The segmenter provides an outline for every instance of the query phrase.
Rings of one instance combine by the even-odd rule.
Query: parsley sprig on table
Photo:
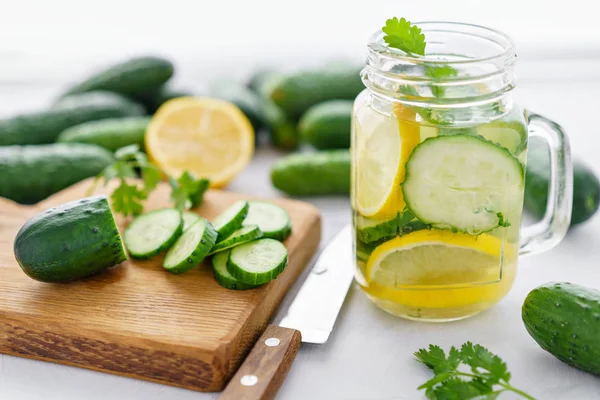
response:
[[[111,195],[113,210],[125,216],[136,216],[143,212],[143,202],[157,186],[164,174],[153,164],[149,161],[146,154],[141,152],[138,145],[130,145],[116,151],[114,163],[106,167],[96,178],[90,192],[94,191],[98,183],[103,180],[105,185],[113,179],[119,179],[119,185]],[[195,207],[201,204],[204,194],[210,182],[206,179],[196,179],[186,170],[179,179],[169,178],[172,190],[171,198],[176,208],[181,210]],[[138,177],[137,169],[140,173],[143,182],[132,179]]]
[[[417,359],[433,371],[434,377],[417,389],[425,389],[427,398],[433,400],[441,400],[496,399],[501,393],[509,391],[529,400],[535,400],[532,396],[510,385],[511,375],[502,359],[481,345],[474,345],[470,342],[466,342],[459,350],[453,346],[447,356],[443,349],[435,345],[430,345],[428,349],[421,349],[415,353]],[[464,372],[458,368],[462,365],[468,366],[471,372]]]

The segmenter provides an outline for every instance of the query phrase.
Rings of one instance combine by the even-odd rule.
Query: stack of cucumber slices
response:
[[[257,201],[237,201],[224,211],[211,222],[195,213],[168,208],[152,211],[139,216],[127,228],[124,235],[125,245],[132,258],[147,259],[167,251],[162,266],[168,271],[175,274],[187,272],[201,263],[206,257],[211,256],[216,281],[226,288],[240,290],[254,288],[275,279],[286,267],[288,258],[287,248],[281,243],[291,234],[291,221],[287,212],[282,208],[269,202]]]

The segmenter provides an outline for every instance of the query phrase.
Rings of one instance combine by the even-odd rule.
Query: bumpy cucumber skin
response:
[[[550,161],[548,149],[541,140],[531,140],[529,145],[525,186],[524,207],[525,211],[538,218],[542,218],[546,210],[547,204],[550,174]],[[588,220],[596,213],[600,205],[600,182],[593,170],[579,160],[573,160],[573,201],[571,217],[571,226],[579,224]]]
[[[138,253],[132,252],[128,244],[128,233],[135,222],[135,218],[131,223],[125,231],[124,234],[124,238],[125,246],[130,256],[133,258],[142,260],[151,258],[160,254],[164,251],[170,248],[181,235],[183,231],[183,218],[180,211],[175,210],[171,210],[175,212],[179,212],[180,216],[180,223],[178,227],[168,239],[158,247],[152,251],[144,253]],[[150,214],[159,213],[164,211],[164,209],[160,209],[139,215],[137,218],[142,218]]]
[[[134,58],[109,67],[92,75],[86,79],[67,90],[66,94],[80,93],[98,90],[104,90],[113,92],[136,98],[138,96],[144,96],[150,91],[156,90],[169,80],[174,72],[173,64],[164,58],[148,56],[150,57],[144,57]]]
[[[106,196],[95,196],[67,203],[38,214],[26,222],[17,234],[14,244],[14,253],[17,261],[25,273],[32,278],[44,282],[66,282],[80,279],[94,274],[125,261],[126,257],[121,238],[107,200]]]
[[[248,225],[250,226],[239,228],[241,229],[254,227],[246,233],[235,237],[231,237],[239,231],[235,231],[232,235],[216,243],[211,250],[208,255],[218,253],[231,248],[263,237],[263,233],[257,225]]]
[[[300,134],[303,140],[317,148],[322,150],[333,149],[347,149],[350,147],[351,135],[351,121],[353,106],[353,101],[347,100],[332,100],[312,106],[301,118],[298,125]]]
[[[0,196],[4,197],[23,204],[33,204],[71,185],[89,177],[95,176],[113,162],[113,155],[106,149],[93,145],[74,143],[55,144],[34,146],[0,146]]]
[[[246,290],[255,288],[261,285],[253,285],[244,283],[234,278],[229,273],[226,268],[227,261],[229,257],[229,251],[227,250],[215,255],[212,259],[213,268],[215,280],[222,286],[225,288],[235,290]],[[221,268],[225,269],[225,274],[221,272]],[[220,263],[224,264],[221,267]]]
[[[67,129],[60,134],[57,140],[58,142],[95,144],[113,152],[123,147],[134,144],[144,147],[144,139],[147,127],[150,121],[150,117],[127,117],[129,118],[107,119],[87,122]]]
[[[308,109],[312,106],[325,101],[338,99],[353,100],[364,88],[360,75],[361,66],[329,66],[318,70],[302,71],[281,77],[278,82],[274,83],[270,89],[269,97],[279,106],[283,109],[287,116],[293,120],[297,120]]]
[[[207,220],[205,220],[205,226],[203,235],[196,248],[188,258],[177,265],[170,267],[166,267],[163,262],[163,268],[164,268],[171,273],[175,274],[179,274],[187,272],[202,262],[202,261],[208,254],[214,245],[217,239],[217,232]],[[183,236],[179,236],[178,240]]]
[[[244,219],[245,219],[248,213],[249,207],[249,203],[245,201],[245,204],[237,215],[233,218],[228,223],[217,229],[218,236],[217,241],[223,240],[227,238],[234,232],[242,227]]]
[[[90,121],[141,115],[143,111],[141,106],[127,107],[117,101],[108,100],[94,100],[75,105],[68,104],[46,110],[19,114],[8,118],[0,119],[0,146],[38,144],[46,144],[53,143],[61,133],[68,128]]]
[[[233,277],[244,283],[254,285],[259,285],[267,283],[277,278],[283,271],[286,267],[288,262],[287,248],[286,251],[286,255],[282,261],[274,268],[268,272],[260,273],[249,273],[236,264],[232,258],[235,258],[235,253],[246,246],[252,246],[256,243],[263,241],[272,241],[279,244],[285,249],[281,243],[274,239],[264,238],[256,241],[244,244],[233,248],[230,253],[227,263],[227,270]]]
[[[282,157],[273,165],[271,172],[271,179],[274,186],[281,191],[293,196],[327,195],[342,194],[346,195],[350,192],[351,162],[349,150],[331,150],[308,153],[297,153]]]
[[[544,349],[560,360],[574,367],[600,376],[600,338],[598,334],[600,330],[600,291],[565,282],[550,282],[531,291],[525,300],[522,309],[522,316],[526,329],[535,341]]]

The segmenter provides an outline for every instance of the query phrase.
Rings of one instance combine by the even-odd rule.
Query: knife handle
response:
[[[301,341],[301,335],[299,331],[274,325],[268,325],[266,329],[236,373],[218,398],[220,400],[270,400],[274,399],[287,374],[298,351]]]

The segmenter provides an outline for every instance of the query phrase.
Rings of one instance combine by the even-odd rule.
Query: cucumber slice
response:
[[[159,209],[141,215],[135,218],[124,232],[124,239],[125,245],[131,257],[139,259],[146,259],[157,255],[170,247],[182,233],[183,225],[181,212],[174,209]]]
[[[362,262],[367,263],[369,258],[371,254],[377,246],[376,245],[372,245],[366,244],[360,241],[356,241],[355,248],[357,260]]]
[[[387,221],[383,221],[372,219],[359,215],[356,220],[357,234],[357,238],[362,242],[368,244],[378,244],[384,241],[386,241],[396,236],[398,232],[398,216],[395,217]]]
[[[202,218],[193,212],[185,211],[182,213],[183,223],[183,231],[184,231],[196,222]]]
[[[286,239],[291,233],[292,228],[290,218],[286,210],[272,203],[259,201],[250,201],[249,206],[248,214],[243,223],[245,225],[257,225],[263,233],[263,238],[270,238],[282,241]]]
[[[244,221],[248,213],[249,205],[247,201],[237,201],[215,218],[212,224],[218,235],[218,241],[222,240],[230,236],[235,231],[241,228]]]
[[[505,148],[515,155],[519,155],[527,146],[528,134],[526,126],[524,123],[517,121],[495,121],[489,124],[482,125],[477,128],[477,133],[484,138]]]
[[[254,240],[261,238],[263,234],[257,225],[249,225],[243,227],[239,229],[233,233],[227,238],[217,242],[213,247],[209,254],[209,255],[217,253],[222,251],[239,245]]]
[[[212,259],[212,263],[214,272],[215,280],[222,286],[228,289],[243,290],[255,288],[260,285],[253,285],[244,283],[240,281],[235,278],[228,272],[227,267],[227,261],[229,257],[230,251],[226,250],[219,253],[215,255]]]
[[[429,138],[414,149],[406,165],[406,178],[402,185],[404,197],[408,207],[419,220],[436,228],[465,232],[474,235],[492,230],[500,226],[508,226],[507,216],[515,215],[514,211],[522,208],[524,177],[522,165],[508,150],[476,136],[455,135]]]
[[[274,239],[267,238],[240,245],[232,249],[227,264],[227,269],[232,276],[243,283],[257,285],[266,283],[276,278],[287,266],[288,256],[287,250],[282,243]]]
[[[201,262],[215,244],[217,237],[217,233],[209,222],[206,219],[202,218],[188,228],[168,251],[163,262],[163,267],[172,273],[177,274],[189,271]]]

